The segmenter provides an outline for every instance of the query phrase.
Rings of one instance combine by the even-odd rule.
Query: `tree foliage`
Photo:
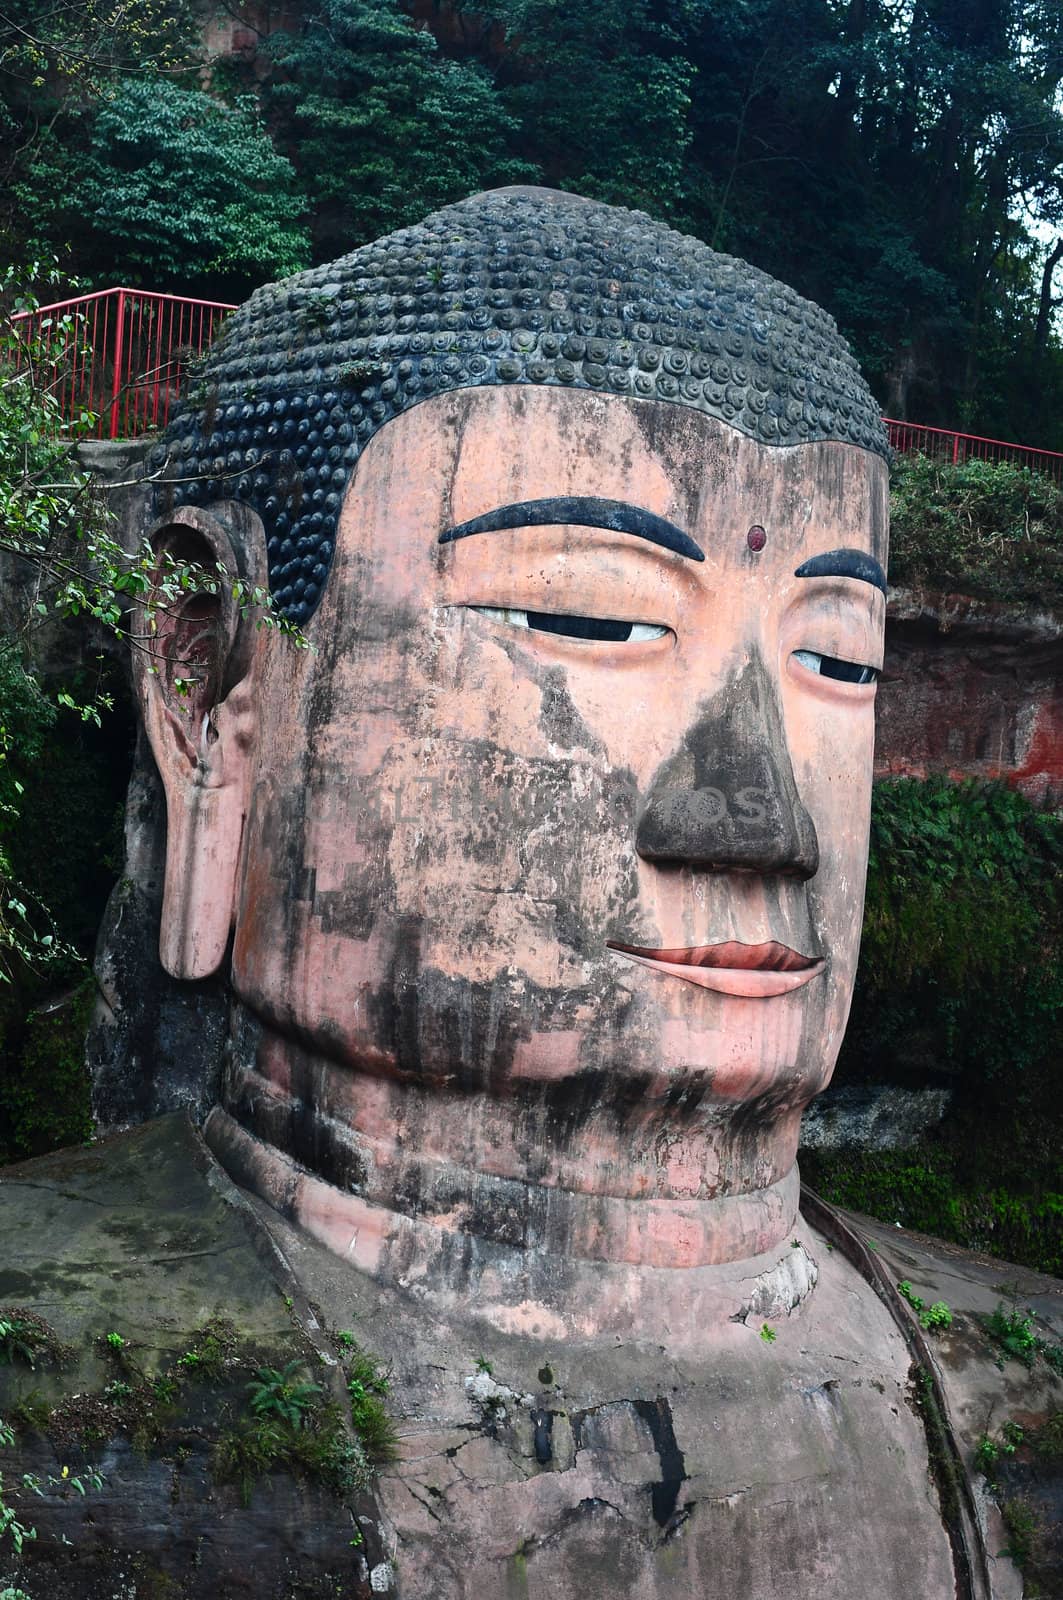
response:
[[[140,282],[154,286],[258,280],[288,274],[308,264],[307,235],[298,222],[304,204],[295,191],[291,163],[275,152],[249,99],[229,107],[204,94],[167,83],[130,80],[100,108],[80,195],[91,218],[98,257],[106,252],[112,274],[117,261]]]
[[[876,1081],[937,1071],[953,1076],[971,1105],[1001,1099],[999,1110],[1050,1103],[1045,1091],[1056,1073],[1063,1000],[1063,819],[1040,811],[1003,784],[895,779],[876,785],[859,985],[840,1070]]]
[[[682,209],[685,169],[693,135],[692,100],[696,67],[691,52],[683,52],[682,6],[672,22],[645,0],[619,6],[615,0],[586,0],[580,7],[559,5],[553,0],[489,0],[483,10],[503,27],[508,46],[500,52],[496,73],[501,98],[519,125],[519,148],[542,172],[546,182],[615,204],[649,208],[659,215],[674,218]]]
[[[96,420],[86,412],[71,426],[56,397],[69,363],[79,361],[81,329],[74,313],[53,318],[0,321],[0,552],[8,612],[0,639],[0,981],[11,976],[12,967],[38,967],[71,953],[57,937],[49,906],[17,880],[5,847],[5,835],[17,824],[30,765],[39,766],[42,740],[59,706],[97,724],[111,702],[99,683],[75,698],[68,687],[57,687],[49,705],[32,668],[27,642],[33,628],[77,618],[106,635],[158,657],[158,624],[164,614],[180,611],[191,598],[217,594],[224,584],[243,612],[255,612],[259,625],[276,627],[304,646],[303,636],[274,611],[268,595],[220,569],[211,570],[154,548],[146,538],[125,547],[114,518],[92,477],[79,464],[73,441]],[[11,268],[0,280],[9,310],[33,313],[37,300]],[[179,693],[190,688],[202,663],[170,660],[165,664]],[[49,275],[38,263],[29,274],[38,280]]]
[[[34,237],[33,188],[30,175],[50,161],[62,169],[64,156],[75,158],[82,148],[93,110],[128,73],[140,77],[188,73],[195,54],[197,25],[193,7],[180,0],[41,0],[10,0],[0,15],[0,223],[0,230],[24,256],[28,232]]]
[[[536,178],[537,167],[513,158],[507,145],[517,126],[500,102],[489,73],[478,63],[444,59],[430,31],[413,28],[393,0],[321,0],[306,7],[300,30],[273,35],[268,48],[274,70],[263,93],[279,142],[291,153],[314,213],[316,254],[324,259],[421,218],[427,212],[482,188]]]
[[[292,273],[309,263],[308,236],[301,220],[305,207],[291,164],[275,150],[248,96],[229,106],[199,90],[182,88],[164,79],[131,78],[121,82],[99,106],[92,121],[91,143],[83,155],[46,144],[30,166],[25,187],[39,231],[46,227],[41,201],[49,202],[52,229],[75,243],[78,261],[98,279],[186,292],[243,293],[252,284]]]
[[[583,0],[577,5],[551,0],[438,0],[414,9],[408,0],[306,0],[270,35],[268,14],[255,56],[205,62],[190,0],[166,8],[157,0],[15,0],[11,21],[0,23],[0,108],[11,150],[0,191],[9,236],[72,246],[74,267],[111,281],[116,273],[206,289],[251,284],[300,260],[296,193],[306,205],[315,260],[325,260],[469,191],[513,181],[541,181],[651,211],[776,274],[831,310],[854,345],[888,414],[1063,446],[1063,361],[1056,310],[1063,299],[1063,13],[1055,0]],[[240,98],[255,99],[261,122]]]
[[[802,1173],[822,1194],[836,1202],[1058,1274],[1063,1266],[1063,1191],[1059,1162],[1063,1107],[1058,1091],[1058,1060],[1063,1008],[1063,818],[1040,811],[1002,783],[953,782],[940,778],[891,780],[875,786],[861,962],[850,1020],[834,1081],[949,1087],[955,1097],[948,1118],[918,1148],[886,1151],[818,1150],[802,1154]]]

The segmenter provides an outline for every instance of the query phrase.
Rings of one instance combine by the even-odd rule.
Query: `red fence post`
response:
[[[123,353],[125,296],[125,289],[118,289],[117,323],[114,358],[114,371],[112,387],[112,398],[110,412],[109,437],[113,440],[118,437],[118,418],[119,398],[121,387],[121,365]]]

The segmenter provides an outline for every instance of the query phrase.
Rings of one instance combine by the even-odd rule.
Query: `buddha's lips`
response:
[[[637,963],[715,991],[745,998],[767,998],[787,993],[805,984],[825,969],[823,958],[808,957],[776,941],[751,945],[733,941],[686,949],[658,949],[630,946],[610,941],[609,948]]]

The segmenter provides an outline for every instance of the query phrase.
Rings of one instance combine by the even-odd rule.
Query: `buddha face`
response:
[[[232,895],[234,991],[270,1034],[357,1080],[393,1080],[551,1106],[562,1116],[588,1103],[633,1111],[650,1104],[708,1118],[795,1116],[829,1078],[847,1018],[859,943],[872,765],[874,680],[883,649],[886,465],[863,449],[829,442],[773,449],[682,406],[524,386],[475,389],[434,397],[387,424],[365,448],[343,503],[332,574],[302,654],[263,633],[254,648],[239,759],[246,822],[217,847],[201,895]],[[170,874],[190,869],[172,848]]]

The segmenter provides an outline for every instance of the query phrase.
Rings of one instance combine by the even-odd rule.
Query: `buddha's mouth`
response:
[[[824,971],[827,962],[821,957],[808,957],[775,940],[752,945],[733,941],[686,949],[658,949],[631,946],[609,940],[608,948],[636,963],[715,991],[744,998],[768,998],[788,993],[802,986]]]

